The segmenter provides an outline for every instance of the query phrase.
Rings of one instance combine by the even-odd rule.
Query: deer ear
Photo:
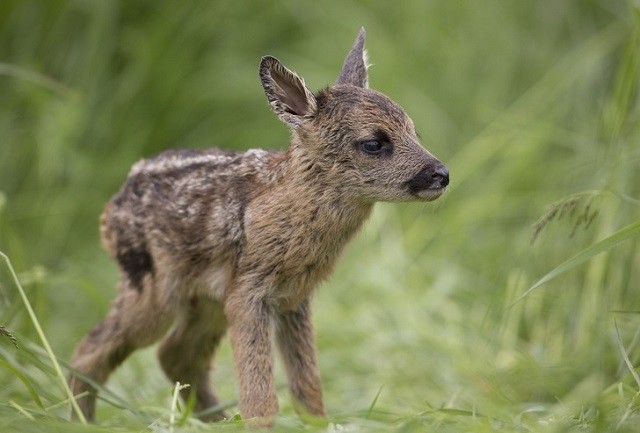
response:
[[[343,67],[335,84],[348,84],[364,88],[368,88],[368,76],[367,69],[369,65],[367,63],[367,53],[364,47],[365,35],[364,26],[360,31],[355,41],[344,62]]]
[[[302,78],[282,65],[277,59],[271,56],[266,56],[262,58],[259,72],[262,84],[270,105],[280,119],[291,126],[296,127],[301,125],[305,116],[309,116],[315,113],[317,107],[315,98],[312,92],[306,87]]]

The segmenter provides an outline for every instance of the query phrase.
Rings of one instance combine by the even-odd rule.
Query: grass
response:
[[[331,82],[360,25],[367,27],[371,85],[399,101],[412,116],[427,148],[447,164],[452,174],[452,189],[436,204],[379,204],[365,229],[346,252],[335,273],[314,299],[314,315],[328,416],[326,422],[298,418],[283,386],[276,431],[635,432],[640,418],[640,294],[640,181],[640,97],[640,12],[636,1],[598,0],[579,2],[548,0],[461,2],[430,1],[322,3],[289,1],[245,3],[221,2],[0,1],[0,241],[0,250],[9,260],[0,269],[0,431],[50,432],[151,431],[158,432],[243,431],[240,419],[205,426],[190,416],[189,406],[174,400],[176,384],[168,383],[156,365],[154,347],[135,353],[102,389],[96,426],[68,421],[69,401],[62,378],[75,343],[104,315],[114,294],[117,270],[98,246],[97,217],[136,159],[173,147],[283,148],[289,134],[269,111],[256,74],[260,55],[273,54],[302,75],[314,90]],[[213,380],[233,414],[237,392],[228,341],[221,349]]]

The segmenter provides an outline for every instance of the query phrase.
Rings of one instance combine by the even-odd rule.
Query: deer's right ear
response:
[[[348,84],[364,88],[368,88],[368,74],[367,70],[369,66],[367,58],[367,52],[364,47],[365,37],[365,28],[361,28],[353,46],[346,57],[338,79],[337,78],[336,84]]]
[[[306,87],[302,78],[282,65],[275,57],[270,56],[266,56],[262,58],[259,72],[261,81],[270,105],[281,120],[293,127],[297,127],[301,125],[304,118],[314,114],[317,107],[315,98],[312,92]]]

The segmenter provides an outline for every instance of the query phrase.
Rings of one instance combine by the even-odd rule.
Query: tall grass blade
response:
[[[35,403],[39,408],[45,410],[44,406],[41,401],[37,393],[27,377],[14,367],[12,365],[1,359],[0,360],[0,366],[1,366],[8,370],[24,384]]]
[[[57,93],[62,96],[75,98],[80,97],[78,93],[66,86],[60,82],[53,79],[46,75],[15,65],[4,63],[0,63],[0,75],[10,76],[37,84],[50,90]]]
[[[640,377],[634,368],[632,363],[629,357],[622,341],[619,328],[616,320],[614,318],[614,324],[616,332],[616,338],[622,355],[625,363],[627,367],[631,373],[639,388],[639,390],[634,396],[631,401],[628,405],[623,415],[620,419],[617,424],[616,429],[619,429],[625,422],[629,416],[632,412],[632,408],[640,394]]]
[[[607,251],[615,247],[619,244],[636,236],[640,235],[640,221],[637,221],[629,225],[600,241],[583,250],[558,266],[541,278],[527,290],[510,304],[510,307],[527,296],[533,291],[544,284],[556,277],[602,253]]]
[[[55,370],[56,374],[69,398],[73,409],[82,423],[86,424],[87,422],[78,405],[69,387],[65,377],[62,371],[55,355],[48,341],[33,309],[20,283],[16,273],[7,255],[0,251],[0,257],[5,261],[20,295],[24,303],[30,318]]]
[[[30,420],[35,422],[35,418],[24,408],[16,402],[12,400],[9,400],[8,404]]]
[[[379,389],[374,398],[368,409],[365,419],[369,419],[371,416],[373,412],[375,406],[380,396],[384,386],[383,384]]]
[[[626,351],[623,343],[621,337],[618,325],[616,320],[614,318],[614,324],[616,332],[617,341],[622,355],[624,360],[625,364],[631,373],[638,386],[640,392],[640,377],[635,370],[631,361]]]

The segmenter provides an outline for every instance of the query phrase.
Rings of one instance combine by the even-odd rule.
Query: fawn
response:
[[[152,344],[164,336],[157,356],[169,380],[190,384],[181,397],[194,397],[196,413],[220,404],[209,382],[209,370],[214,353],[228,327],[239,385],[239,407],[242,418],[255,418],[264,425],[271,426],[279,409],[273,375],[272,334],[280,351],[292,396],[300,409],[322,417],[324,410],[309,303],[315,288],[329,276],[343,248],[368,218],[376,201],[431,201],[442,195],[449,182],[448,170],[419,144],[413,123],[403,109],[385,95],[369,89],[363,28],[346,58],[336,83],[314,95],[301,78],[269,55],[261,59],[259,75],[271,108],[292,130],[291,146],[285,152],[251,150],[241,153],[214,149],[168,151],[135,164],[121,190],[110,200],[100,220],[103,245],[118,262],[121,272],[118,294],[106,318],[89,332],[73,354],[72,366],[81,375],[69,377],[73,394],[89,393],[77,400],[84,415],[91,420],[95,414],[95,388],[82,377],[104,384],[111,372],[137,348]],[[208,411],[201,417],[210,421],[225,418],[225,413]]]

